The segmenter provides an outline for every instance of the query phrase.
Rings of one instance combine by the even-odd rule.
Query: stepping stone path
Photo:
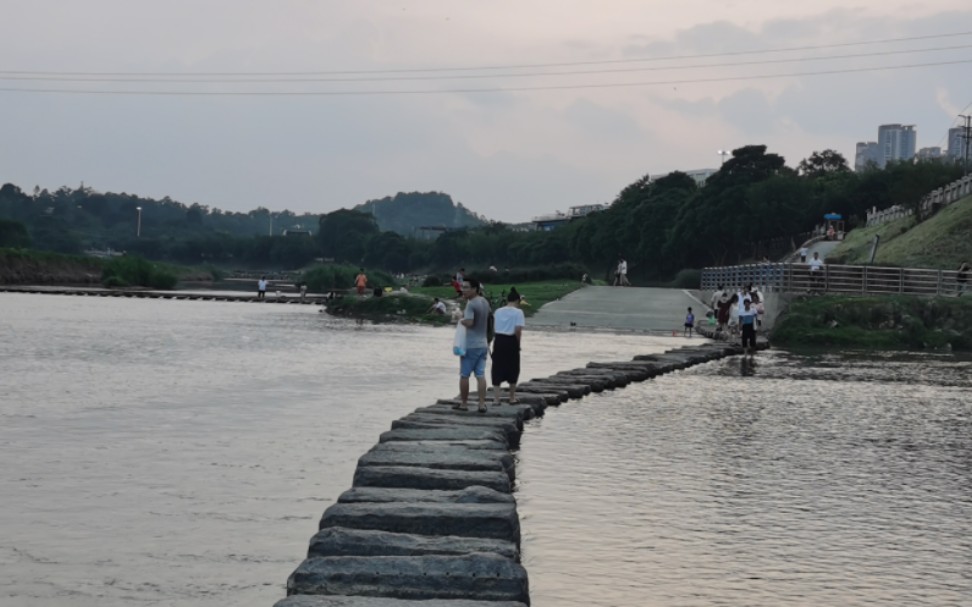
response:
[[[616,389],[687,367],[743,352],[740,347],[717,342],[679,348],[662,354],[638,356],[628,361],[590,363],[584,368],[563,371],[549,377],[531,380],[518,386],[520,405],[491,405],[486,413],[453,409],[456,399],[445,399],[415,411],[392,423],[392,429],[381,435],[378,443],[360,458],[351,488],[323,513],[317,534],[311,538],[307,557],[287,579],[287,596],[274,607],[527,607],[530,603],[527,572],[520,562],[520,526],[513,491],[516,471],[511,451],[517,448],[525,423],[544,414],[547,408],[590,393]]]

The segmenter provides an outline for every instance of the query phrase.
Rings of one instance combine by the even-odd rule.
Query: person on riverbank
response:
[[[435,315],[440,315],[444,316],[447,312],[446,305],[437,297],[435,297],[434,300],[427,313]]]
[[[507,296],[507,301],[505,306],[495,311],[494,316],[495,334],[492,353],[491,378],[494,389],[494,404],[499,404],[499,388],[505,381],[509,387],[509,404],[519,404],[516,395],[516,388],[520,372],[520,354],[523,330],[525,326],[525,316],[520,307],[521,298],[514,288]]]
[[[809,252],[808,248],[806,246],[802,246],[799,251],[800,259],[800,263],[806,263]]]
[[[820,259],[819,252],[814,252],[813,257],[809,262],[810,280],[810,291],[822,292],[823,260]]]
[[[687,314],[685,318],[683,336],[691,338],[694,326],[695,318],[693,312],[692,307],[687,307]]]
[[[262,276],[258,281],[258,286],[257,299],[265,299],[266,292],[268,283],[266,276]]]
[[[475,279],[465,279],[462,284],[463,297],[467,300],[461,324],[466,327],[466,342],[465,353],[460,358],[460,404],[453,408],[467,410],[470,388],[469,381],[470,375],[475,375],[477,383],[478,411],[486,412],[486,397],[487,385],[485,377],[485,368],[488,351],[487,328],[490,311],[489,304],[480,293],[480,282]]]
[[[715,313],[718,309],[718,303],[721,296],[724,290],[724,286],[721,284],[719,284],[710,296],[709,307]]]
[[[359,268],[359,273],[354,280],[356,289],[358,296],[364,296],[367,286],[368,279],[363,268]]]
[[[630,283],[627,277],[628,271],[628,265],[626,259],[621,258],[618,269],[619,276],[620,282],[620,286],[630,286]]]
[[[956,277],[957,291],[957,296],[960,298],[967,288],[968,276],[970,271],[970,267],[969,263],[962,263],[958,268]]]
[[[452,278],[452,285],[456,292],[456,298],[460,300],[463,296],[463,288],[462,286],[465,279],[465,268],[460,268]]]
[[[723,331],[727,328],[731,314],[732,301],[727,289],[723,289],[718,298],[716,312],[717,326],[717,330]]]

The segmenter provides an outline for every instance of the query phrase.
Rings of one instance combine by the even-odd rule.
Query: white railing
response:
[[[750,284],[767,291],[798,293],[811,291],[825,293],[854,294],[954,295],[958,293],[960,284],[957,280],[957,271],[916,268],[905,268],[827,264],[815,274],[811,273],[809,265],[798,263],[768,263],[706,268],[702,269],[701,290],[714,291],[720,284],[731,291]]]
[[[923,216],[927,216],[936,206],[941,207],[949,205],[966,196],[972,195],[972,173],[953,182],[935,190],[923,197],[919,205]],[[879,211],[875,208],[867,212],[866,227],[881,225],[884,223],[912,215],[913,211],[900,205],[896,205]]]

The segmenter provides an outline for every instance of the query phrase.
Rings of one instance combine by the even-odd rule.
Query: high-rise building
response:
[[[857,142],[854,167],[857,172],[865,170],[870,165],[878,165],[879,159],[879,148],[877,142]]]
[[[948,130],[948,138],[947,157],[955,159],[964,159],[965,155],[965,127],[953,127]]]
[[[909,161],[914,158],[916,150],[916,138],[917,134],[914,125],[891,124],[879,125],[878,132],[879,159],[877,164],[881,168],[885,168],[888,162],[905,160]]]
[[[921,160],[926,160],[939,159],[943,157],[942,149],[936,145],[931,147],[925,147],[918,150],[915,157]]]

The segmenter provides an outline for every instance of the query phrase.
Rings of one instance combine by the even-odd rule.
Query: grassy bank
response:
[[[171,289],[181,280],[211,281],[215,278],[210,270],[150,262],[137,256],[121,256],[107,259],[61,254],[38,250],[0,248],[0,284],[42,285],[53,286],[71,286],[144,287],[162,289]]]
[[[860,297],[826,296],[796,300],[777,322],[771,337],[773,344],[790,348],[824,346],[863,349],[941,350],[972,351],[972,296],[957,298],[926,298],[899,296],[876,296]]]
[[[963,261],[972,261],[972,197],[967,197],[946,207],[922,223],[916,223],[913,217],[904,218],[875,227],[855,229],[848,233],[846,238],[828,257],[828,261],[834,263],[863,264],[868,262],[874,237],[879,235],[881,241],[873,264],[906,267],[918,267],[953,270]]]
[[[455,292],[451,287],[416,287],[409,293],[390,293],[377,298],[369,296],[363,297],[348,296],[328,303],[327,308],[328,313],[338,316],[390,322],[416,322],[428,324],[452,324],[450,316],[434,315],[427,313],[435,296],[453,305],[456,301]],[[488,285],[486,292],[487,297],[494,301],[494,307],[498,305],[501,294],[508,293],[511,287],[515,286],[520,294],[526,298],[528,305],[523,307],[525,315],[530,316],[544,304],[558,299],[584,285],[578,281],[551,280],[516,284]]]

